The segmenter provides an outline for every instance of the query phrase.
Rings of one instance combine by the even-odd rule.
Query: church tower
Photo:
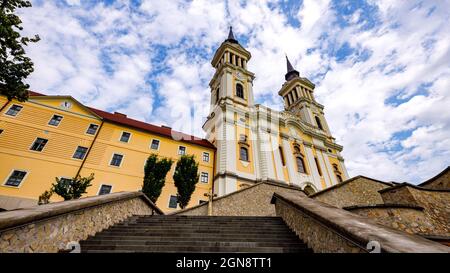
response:
[[[278,94],[283,97],[285,110],[297,116],[305,123],[316,128],[331,138],[331,134],[323,112],[324,106],[317,102],[314,97],[314,91],[315,85],[306,78],[300,77],[300,73],[294,68],[286,55],[287,71],[285,75],[285,82]]]
[[[211,90],[210,113],[203,127],[209,141],[215,145],[217,149],[214,182],[214,192],[220,196],[241,189],[243,184],[243,178],[253,182],[257,179],[255,163],[257,159],[255,139],[251,121],[254,110],[253,82],[254,74],[247,69],[247,63],[251,58],[251,54],[238,41],[235,37],[232,28],[230,27],[228,36],[216,51],[211,62],[215,72],[209,84]]]

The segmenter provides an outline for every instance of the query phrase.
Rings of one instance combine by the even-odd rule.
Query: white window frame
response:
[[[9,174],[5,179],[2,185],[4,187],[12,188],[16,189],[19,189],[23,184],[29,175],[30,172],[28,170],[20,169],[12,169]],[[21,181],[19,185],[18,186],[14,186],[6,185],[6,184],[10,177],[14,172],[15,171],[25,172],[26,173],[24,177]]]
[[[108,164],[110,167],[119,168],[121,167],[124,161],[125,157],[125,155],[121,153],[113,152],[109,162]],[[122,155],[122,159],[119,166],[114,165],[110,164],[112,163],[112,158],[113,160],[114,155],[118,154],[116,155]]]
[[[202,157],[202,161],[204,162],[208,162],[209,164],[210,160],[210,153],[208,152],[203,152]],[[205,161],[204,159],[204,155],[207,154],[208,154],[208,161]]]
[[[179,145],[178,148],[177,154],[180,156],[188,154],[187,153],[187,147],[185,146]],[[184,147],[184,154],[180,154],[180,148],[183,147]]]
[[[11,118],[15,118],[20,115],[20,114],[24,108],[24,106],[22,105],[17,104],[13,104],[2,114]],[[15,116],[9,115],[6,113],[14,106],[16,105],[19,106],[23,107],[21,109]]]
[[[59,126],[64,118],[64,116],[59,114],[53,114],[51,118],[48,122],[47,125],[50,126],[55,127],[59,127]],[[53,125],[49,123],[52,121],[52,120],[54,116],[60,116],[61,118],[61,119],[58,124],[59,125]]]
[[[72,159],[77,160],[84,160],[86,157],[89,150],[89,147],[86,147],[78,145],[75,150],[72,156]],[[78,158],[76,158],[74,157],[79,147],[82,147],[87,149],[85,155],[84,153],[84,157],[82,159]]]
[[[102,186],[111,186],[111,189],[109,193],[107,194],[111,194],[113,191],[114,186],[111,184],[102,184],[104,183],[100,184],[100,185],[97,192],[97,196],[101,195],[100,194],[100,193]]]
[[[42,153],[45,149],[47,146],[49,142],[49,139],[41,137],[36,137],[35,140],[34,140],[29,148],[30,153],[31,152]],[[41,151],[33,150],[31,149],[36,141],[37,141],[38,138],[44,139],[48,140],[47,141],[42,150]]]
[[[88,126],[88,127],[85,132],[85,135],[91,136],[95,136],[97,134],[100,127],[100,125],[95,123],[90,123]],[[89,134],[88,131],[91,125],[96,125],[97,127],[97,128],[94,134]]]
[[[152,139],[150,143],[150,149],[153,150],[159,151],[161,143],[161,140],[159,139]],[[153,149],[152,146],[154,140],[158,141],[158,145],[157,149]]]
[[[118,141],[121,143],[130,143],[130,142],[132,138],[132,133],[127,131],[122,131],[122,132],[119,137]],[[122,137],[124,133],[129,133],[130,135],[127,142],[121,141]]]
[[[200,177],[200,182],[204,184],[209,184],[209,173],[207,172],[201,172]],[[202,179],[203,174],[206,174],[207,182],[203,182]]]
[[[178,209],[179,205],[177,201],[176,206],[175,208],[170,207],[170,201],[172,196],[176,197],[177,199],[177,196],[175,195],[169,195],[168,201],[167,205],[168,203],[168,208],[171,209]]]

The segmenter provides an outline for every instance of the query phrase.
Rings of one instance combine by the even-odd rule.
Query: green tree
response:
[[[165,183],[165,178],[172,165],[173,161],[170,159],[165,158],[159,159],[156,154],[151,154],[148,158],[145,165],[144,170],[144,177],[142,189],[143,193],[153,202],[155,203],[160,195],[163,187]]]
[[[41,39],[36,34],[34,38],[24,37],[18,32],[23,30],[21,24],[22,22],[18,16],[13,13],[18,8],[32,7],[30,1],[18,0],[0,0],[0,86],[0,94],[6,96],[8,100],[17,99],[20,101],[24,101],[28,99],[28,91],[29,85],[23,82],[33,71],[33,64],[30,58],[25,55],[25,49],[21,46],[26,46],[31,42],[36,42]]]
[[[198,170],[198,164],[195,160],[195,157],[192,155],[183,155],[178,161],[176,167],[173,177],[177,191],[177,200],[179,205],[183,209],[187,206],[190,200],[192,194],[199,179]]]
[[[82,177],[79,175],[69,180],[65,179],[56,178],[56,183],[53,184],[51,191],[57,194],[66,200],[79,199],[85,192],[87,194],[86,189],[92,185],[91,183],[94,178],[94,174],[92,172],[89,177]]]

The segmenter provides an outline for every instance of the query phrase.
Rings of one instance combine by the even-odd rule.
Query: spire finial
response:
[[[287,63],[287,71],[288,73],[295,70],[289,60],[287,54],[285,54]]]
[[[290,62],[288,58],[287,54],[285,54],[287,65],[287,73],[285,75],[285,80],[288,81],[296,77],[300,77],[300,73],[296,70],[294,68]]]
[[[224,41],[228,42],[233,43],[238,43],[238,42],[235,38],[232,30],[232,26],[229,27],[229,31],[228,38]]]

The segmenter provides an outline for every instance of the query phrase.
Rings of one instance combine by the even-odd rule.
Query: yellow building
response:
[[[84,106],[71,96],[47,96],[31,91],[29,100],[24,103],[16,101],[8,102],[4,96],[0,97],[0,105],[3,109],[0,114],[0,209],[12,209],[36,205],[39,195],[50,188],[56,177],[69,179],[79,174],[86,177],[91,173],[96,174],[92,186],[88,188],[87,196],[122,191],[136,191],[142,188],[145,161],[151,153],[174,159],[174,163],[166,178],[166,184],[157,202],[158,207],[167,212],[176,209],[176,189],[172,178],[177,160],[181,154],[193,154],[199,164],[200,180],[188,206],[197,205],[208,198],[203,195],[211,190],[212,183],[213,165],[215,149],[208,141],[174,131],[169,127],[153,125],[131,119],[120,113],[110,113]],[[53,194],[52,201],[63,200],[58,196]]]
[[[9,209],[36,204],[38,196],[50,188],[56,177],[70,178],[80,173],[83,177],[95,172],[94,186],[90,187],[87,196],[120,191],[135,191],[141,189],[144,165],[149,154],[153,153],[176,160],[183,153],[195,155],[200,165],[200,180],[188,206],[196,205],[207,199],[204,195],[212,189],[219,197],[231,193],[253,183],[265,181],[299,187],[309,194],[327,188],[349,178],[341,153],[343,147],[337,144],[331,133],[324,115],[324,106],[316,101],[314,95],[315,85],[293,68],[288,59],[285,80],[278,93],[284,101],[284,111],[277,111],[255,103],[253,95],[253,82],[255,75],[246,68],[252,54],[239,44],[230,28],[229,36],[215,52],[211,64],[215,69],[215,73],[209,84],[211,89],[210,113],[203,127],[207,139],[200,139],[173,131],[168,127],[160,127],[134,120],[121,113],[110,113],[84,106],[70,96],[47,96],[32,92],[28,103],[7,102],[6,98],[0,96],[0,106],[4,105],[0,114],[0,208]],[[175,163],[167,176],[166,184],[156,204],[164,211],[176,210],[176,190],[172,179]]]

